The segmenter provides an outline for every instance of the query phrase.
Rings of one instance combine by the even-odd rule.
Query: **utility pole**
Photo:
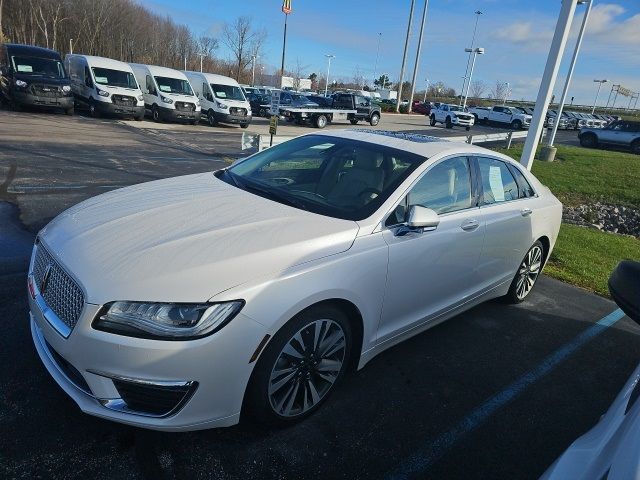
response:
[[[464,101],[462,105],[462,109],[466,108],[466,105],[470,86],[477,55],[481,55],[484,54],[484,48],[480,47],[474,48],[472,62],[469,77],[469,81],[466,86],[466,91],[464,95]]]
[[[609,80],[605,79],[600,80],[594,79],[593,81],[599,84],[591,113],[592,115],[594,114],[597,102],[600,92],[603,83],[609,82],[607,81]]]
[[[577,0],[562,0],[562,6],[551,45],[544,72],[536,101],[536,106],[530,128],[525,143],[520,161],[529,171],[531,169],[536,150],[543,128],[544,122],[562,58],[563,53],[565,49],[575,11]]]
[[[376,57],[374,68],[374,83],[372,86],[376,87],[375,86],[375,82],[377,79],[377,72],[379,56],[380,47],[382,34],[380,31],[378,34],[378,41]]]
[[[460,93],[460,100],[462,103],[462,95],[465,90],[465,86],[471,61],[472,53],[474,49],[474,45],[477,29],[478,23],[480,16],[484,13],[479,10],[475,11],[476,19],[472,39],[471,45],[469,49],[464,50],[469,53],[468,59],[466,67],[465,74],[463,78],[463,84]]]
[[[421,24],[416,55],[412,80],[411,87],[411,92],[407,112],[411,113],[412,109],[413,97],[415,91],[415,87],[419,65],[424,29],[425,26],[429,0],[425,0],[424,8],[423,13]]]
[[[413,14],[415,5],[415,0],[411,0],[411,4],[408,24],[403,56],[398,87],[396,107],[396,112],[399,112],[400,104],[402,97],[402,85],[404,78],[405,68],[407,56],[408,45],[410,40],[411,26],[413,18]]]
[[[557,118],[558,121],[554,122],[552,133],[549,137],[548,142],[549,147],[553,147],[559,124],[570,85],[573,73],[579,52],[586,28],[591,9],[593,4],[593,0],[587,0],[583,1],[578,1],[578,4],[587,3],[587,7],[584,14],[583,19],[569,68],[563,89],[558,109]]]

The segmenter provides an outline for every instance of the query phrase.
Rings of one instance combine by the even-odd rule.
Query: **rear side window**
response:
[[[528,198],[534,196],[535,192],[525,177],[520,170],[516,167],[511,166],[510,169],[514,176],[518,185],[519,193],[518,198]]]
[[[478,162],[483,193],[482,194],[482,204],[491,204],[514,200],[519,197],[519,193],[517,184],[506,163],[496,159],[479,157]]]

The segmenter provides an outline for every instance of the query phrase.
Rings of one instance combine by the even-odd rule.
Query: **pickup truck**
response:
[[[291,107],[280,104],[280,114],[285,117],[288,121],[294,121],[300,125],[310,123],[318,128],[323,128],[329,123],[340,121],[348,121],[355,126],[360,121],[367,121],[370,125],[375,126],[379,123],[381,116],[381,110],[379,106],[374,103],[368,98],[360,95],[348,93],[339,93],[333,95],[332,101],[330,107]]]
[[[457,105],[441,103],[431,109],[430,116],[430,125],[434,126],[439,122],[445,124],[445,128],[451,128],[455,125],[464,127],[468,131],[474,124],[474,116],[463,109],[463,107]]]
[[[512,129],[528,129],[531,122],[532,116],[521,112],[515,108],[507,106],[493,106],[492,108],[482,107],[473,107],[469,108],[469,112],[473,114],[477,122],[509,124]]]

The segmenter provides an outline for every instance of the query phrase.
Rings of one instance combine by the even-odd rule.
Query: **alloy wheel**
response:
[[[337,322],[327,319],[319,319],[307,324],[295,333],[285,345],[277,358],[269,378],[268,387],[269,404],[276,414],[285,417],[294,417],[305,413],[321,401],[328,393],[339,376],[345,362],[346,342],[345,332]]]
[[[519,268],[515,292],[518,299],[521,300],[525,298],[531,291],[539,275],[542,264],[542,248],[538,245],[534,245],[529,251],[522,262]]]

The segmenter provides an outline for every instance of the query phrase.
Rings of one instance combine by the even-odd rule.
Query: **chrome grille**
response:
[[[245,116],[247,115],[247,111],[245,108],[241,108],[231,107],[230,110],[230,114],[235,115],[241,116]]]
[[[115,94],[111,97],[112,99],[112,103],[116,105],[126,106],[130,106],[132,107],[136,106],[137,102],[135,97],[124,95],[119,95]]]
[[[36,84],[32,84],[30,88],[33,94],[40,97],[57,98],[62,96],[61,90],[56,86]]]
[[[63,270],[56,261],[40,242],[36,248],[36,253],[32,272],[36,285],[48,307],[71,329],[76,325],[82,310],[84,302],[84,295],[81,289],[68,273]],[[50,271],[44,290],[42,288],[46,273],[49,267]]]
[[[175,107],[177,111],[183,111],[190,112],[195,111],[195,104],[187,102],[175,102]]]

